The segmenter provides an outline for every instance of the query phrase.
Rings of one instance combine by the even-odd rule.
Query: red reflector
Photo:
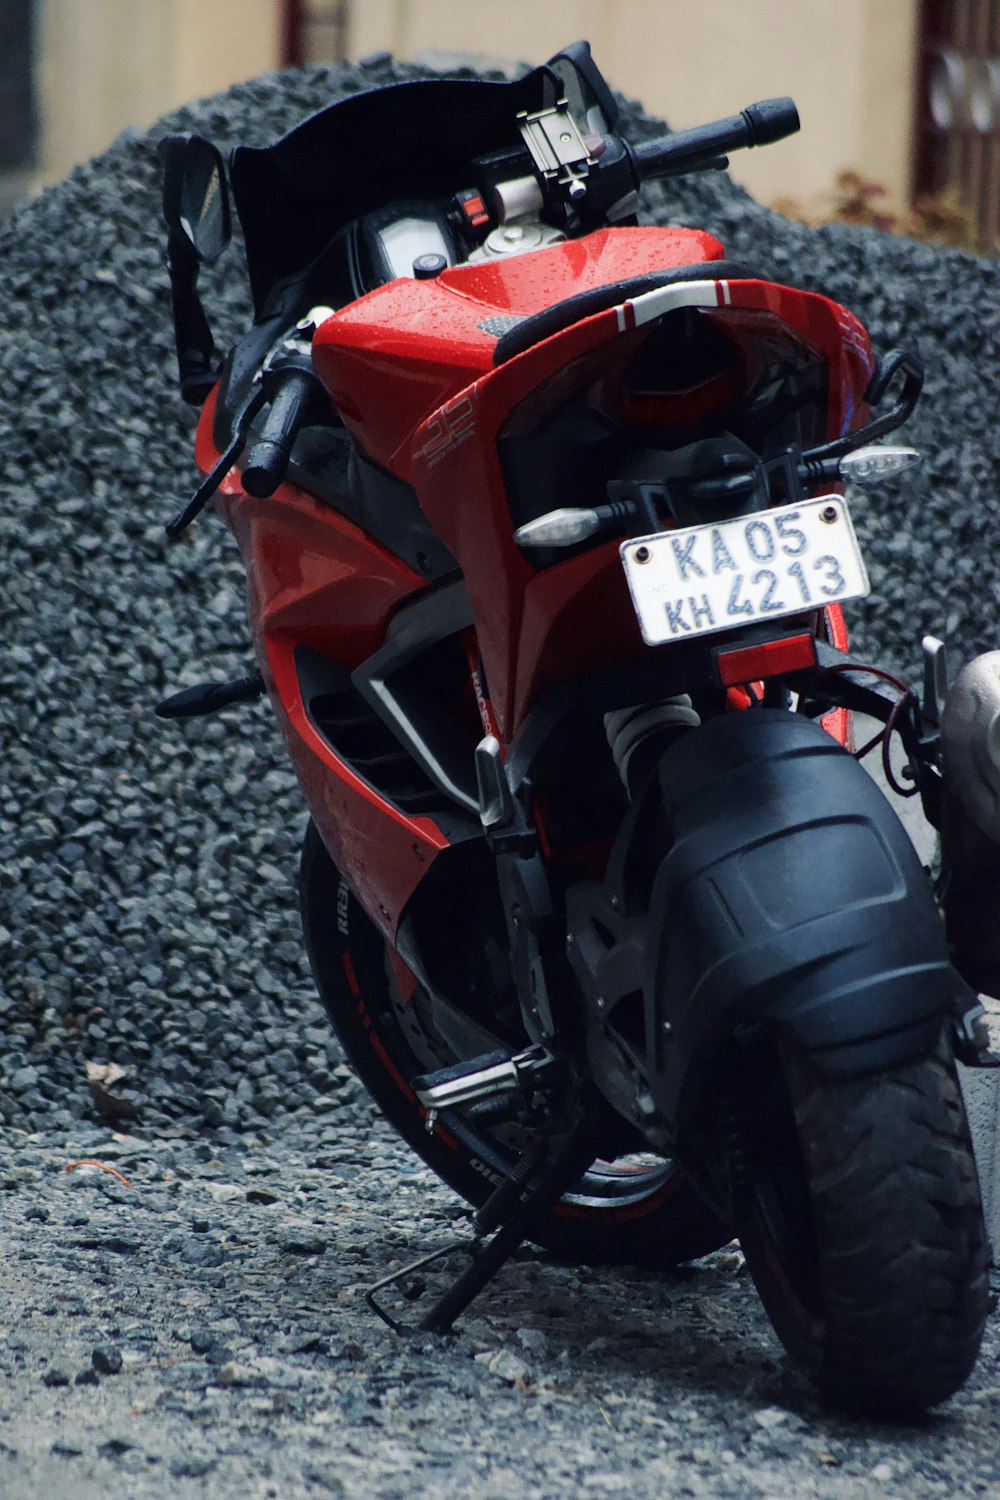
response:
[[[721,685],[728,687],[812,667],[816,662],[816,643],[813,634],[804,634],[730,650],[717,650],[716,662]]]

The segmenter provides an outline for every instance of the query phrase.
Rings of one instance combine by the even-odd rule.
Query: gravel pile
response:
[[[223,1142],[303,1105],[349,1121],[362,1106],[314,998],[302,956],[293,887],[304,810],[265,705],[177,728],[153,720],[151,706],[170,691],[203,678],[235,675],[250,666],[239,565],[231,539],[211,513],[172,547],[161,527],[197,482],[191,454],[192,418],[177,398],[154,138],[130,133],[0,228],[0,513],[3,787],[0,791],[0,1122],[32,1130],[94,1117],[85,1065],[125,1070],[102,1076],[109,1092],[132,1101],[151,1129],[215,1129]],[[723,176],[650,191],[651,217],[702,225],[722,237],[734,258],[847,301],[869,323],[878,346],[915,346],[929,364],[927,396],[909,434],[929,455],[921,477],[857,505],[877,592],[855,615],[861,647],[912,668],[921,631],[945,632],[963,656],[996,643],[1000,561],[996,548],[1000,389],[997,264],[861,230],[802,228],[761,207]],[[337,71],[315,69],[257,80],[180,112],[156,129],[197,128],[226,148],[240,140],[261,144],[337,95],[420,73],[382,59]],[[237,255],[231,253],[209,277],[207,295],[221,343],[237,335],[249,316]],[[656,135],[663,127],[628,105],[634,136]]]

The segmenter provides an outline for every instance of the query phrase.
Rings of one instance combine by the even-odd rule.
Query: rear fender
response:
[[[769,1022],[787,1026],[822,1069],[841,1075],[860,1075],[928,1054],[957,998],[971,994],[948,962],[944,931],[926,874],[898,818],[862,766],[816,724],[783,711],[755,710],[711,721],[675,743],[660,762],[652,790],[658,801],[657,846],[666,850],[653,881],[649,930],[659,938],[648,947],[643,981],[649,1088],[658,1110],[674,1123],[706,1081],[720,1046]]]

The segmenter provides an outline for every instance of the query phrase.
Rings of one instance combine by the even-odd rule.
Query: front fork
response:
[[[499,740],[488,733],[478,745],[475,754],[480,817],[487,842],[494,858],[510,948],[512,972],[526,1030],[532,1041],[547,1048],[555,1042],[557,1026],[556,1003],[564,961],[564,933],[537,830],[529,814],[527,782],[512,789]]]

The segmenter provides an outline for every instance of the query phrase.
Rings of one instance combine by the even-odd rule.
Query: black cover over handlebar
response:
[[[665,138],[640,144],[632,148],[632,157],[639,182],[696,170],[732,150],[769,144],[794,133],[800,128],[799,116],[793,100],[789,96],[755,103],[739,114],[708,124],[677,132]]]

